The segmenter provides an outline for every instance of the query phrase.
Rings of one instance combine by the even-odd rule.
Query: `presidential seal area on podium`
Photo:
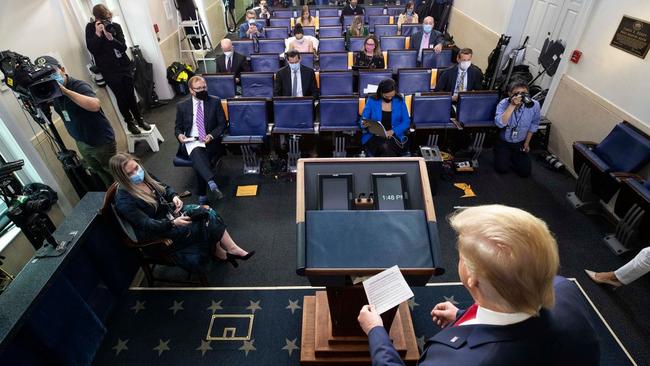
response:
[[[362,306],[368,303],[361,281],[363,277],[374,275],[396,264],[410,286],[424,286],[432,276],[441,274],[445,271],[438,266],[440,259],[438,252],[439,242],[436,219],[425,161],[421,158],[316,158],[298,160],[296,213],[297,231],[297,273],[308,278],[313,286],[324,286],[326,291],[316,291],[315,296],[305,296],[302,323],[301,352],[301,365],[325,365],[338,364],[371,365],[367,338],[357,322],[357,316]],[[383,322],[398,352],[407,365],[416,365],[419,355],[409,307],[406,302],[382,314]]]

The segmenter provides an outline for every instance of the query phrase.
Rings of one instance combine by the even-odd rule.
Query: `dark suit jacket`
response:
[[[444,37],[441,32],[434,29],[431,33],[429,37],[429,48],[433,48],[436,45],[440,43],[444,43]],[[410,36],[410,43],[409,48],[419,50],[423,35],[423,30],[418,32],[414,33]]]
[[[275,78],[274,89],[274,96],[291,96],[292,89],[291,78],[291,71],[288,65],[278,70]],[[317,97],[318,93],[316,85],[315,74],[314,70],[308,67],[301,65],[300,70],[303,96],[312,96]]]
[[[342,10],[340,20],[341,18],[341,23],[343,23],[343,16],[360,15],[364,15],[365,11],[363,7],[359,5],[357,5],[355,9],[351,9],[353,8],[348,4],[346,4],[343,8]]]
[[[503,326],[480,325],[448,326],[428,340],[418,364],[422,366],[447,365],[529,365],[599,365],[600,350],[598,340],[588,315],[588,305],[577,287],[564,278],[557,277],[554,283],[556,294],[556,304],[553,310],[542,309],[539,317],[533,317],[519,323]],[[370,351],[374,365],[403,365],[384,327],[374,327],[369,334]],[[459,311],[457,317],[461,316],[464,311]]]
[[[453,92],[457,81],[459,70],[458,64],[444,70],[437,79],[435,90],[436,92],[440,91]],[[480,68],[472,64],[467,72],[467,84],[465,88],[466,91],[478,90],[482,90],[482,83],[483,75]]]
[[[249,66],[245,56],[236,52],[233,52],[232,59],[232,73],[234,73],[236,78],[239,78],[241,72],[245,72],[249,71]],[[215,58],[216,66],[216,73],[224,73],[228,72],[225,63],[226,59],[225,55],[221,54]]]
[[[216,145],[219,138],[226,128],[226,118],[219,98],[214,96],[209,96],[208,100],[204,102],[204,122],[206,133],[212,135],[214,139],[211,143],[206,145],[207,148],[212,145]],[[175,126],[175,136],[183,134],[187,137],[191,137],[191,132],[193,124],[193,99],[192,97],[177,104],[177,110]],[[178,153],[186,157],[186,150],[181,146]]]

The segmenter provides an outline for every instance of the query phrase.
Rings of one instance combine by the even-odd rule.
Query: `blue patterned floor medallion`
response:
[[[116,307],[109,323],[108,333],[94,360],[94,365],[259,365],[299,365],[303,295],[313,295],[315,289],[221,290],[130,290]],[[448,299],[462,309],[472,304],[471,297],[460,284],[414,288],[415,297],[409,301],[419,347],[439,330],[431,321],[429,313],[434,304]],[[602,365],[630,365],[628,358],[602,322],[598,321],[598,331],[602,336]]]

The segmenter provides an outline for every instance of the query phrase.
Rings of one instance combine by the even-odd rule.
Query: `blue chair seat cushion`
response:
[[[448,123],[417,123],[415,126],[416,130],[425,129],[457,129],[456,125],[455,124],[451,122],[446,122]]]
[[[222,140],[222,143],[227,144],[259,144],[263,143],[263,136],[237,136],[225,135]]]
[[[602,159],[588,146],[577,142],[574,146],[575,151],[581,154],[591,162],[591,165],[599,171],[604,172],[608,172],[612,171],[612,167],[606,162]]]
[[[332,126],[320,126],[319,131],[329,132],[332,131],[336,132],[337,131],[356,131],[360,130],[360,127],[356,124],[352,125],[348,125]]]
[[[173,161],[173,165],[177,167],[192,167],[192,161],[188,158],[184,158],[177,155],[177,156],[174,157]]]
[[[423,210],[388,211],[384,210],[352,211],[326,211],[306,211],[306,268],[387,268],[397,264],[402,268],[433,268],[433,251],[426,217]],[[340,233],[346,233],[343,237]]]

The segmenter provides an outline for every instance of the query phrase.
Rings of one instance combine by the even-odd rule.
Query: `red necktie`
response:
[[[476,317],[478,306],[475,302],[474,304],[470,306],[462,316],[455,322],[454,326],[458,326],[467,321],[475,319]]]

